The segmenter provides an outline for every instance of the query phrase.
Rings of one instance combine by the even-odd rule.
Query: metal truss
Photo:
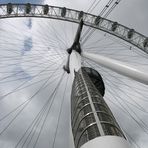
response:
[[[77,23],[79,23],[82,18],[84,22],[84,25],[101,30],[124,40],[128,42],[137,47],[148,54],[148,37],[145,36],[137,32],[133,29],[131,29],[118,23],[92,14],[86,13],[82,11],[75,10],[63,7],[52,6],[46,5],[39,5],[27,3],[28,4],[13,4],[10,3],[6,4],[1,4],[0,7],[0,19],[16,17],[33,17],[46,18],[55,19],[72,22]]]

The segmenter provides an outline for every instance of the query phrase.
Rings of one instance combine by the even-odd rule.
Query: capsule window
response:
[[[104,121],[112,123],[114,123],[114,119],[109,115],[105,113],[101,112],[98,112],[97,114],[99,118],[100,121]]]
[[[76,110],[76,113],[74,113],[72,121],[72,122],[73,127],[76,123],[77,122],[79,122],[82,118],[82,116],[84,116],[89,113],[92,112],[90,105],[89,104],[84,106],[83,107]]]
[[[98,128],[96,124],[93,124],[89,126],[83,131],[78,140],[78,142],[76,141],[75,140],[76,146],[78,148],[82,147],[80,146],[82,145],[88,141],[93,139],[99,136],[100,136],[100,134]]]
[[[108,112],[107,108],[103,105],[98,103],[94,103],[94,108],[95,106],[96,111],[102,111],[108,113]]]
[[[107,123],[103,123],[100,125],[102,125],[105,135],[114,135],[124,137],[124,135],[121,131],[120,129],[119,129],[115,126],[111,124]]]

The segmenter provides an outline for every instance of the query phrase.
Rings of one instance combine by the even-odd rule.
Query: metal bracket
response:
[[[80,54],[81,54],[82,49],[81,51],[80,38],[83,26],[83,20],[81,19],[78,27],[76,35],[74,41],[72,45],[68,50],[67,48],[68,55],[69,53],[68,57],[67,62],[65,66],[63,66],[63,68],[69,75],[70,71],[69,64],[70,59],[70,55],[72,52],[72,50],[74,50]]]

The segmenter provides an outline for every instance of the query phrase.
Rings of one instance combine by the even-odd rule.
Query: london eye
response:
[[[148,103],[148,74],[148,36],[148,32],[145,34],[137,30],[122,24],[114,18],[115,12],[118,7],[125,4],[120,0],[109,0],[105,2],[98,0],[90,1],[88,7],[84,2],[84,6],[76,5],[83,2],[72,2],[79,8],[71,8],[63,2],[61,5],[57,6],[58,2],[52,5],[43,3],[24,2],[12,3],[1,2],[0,7],[0,147],[5,148],[39,148],[43,147],[56,148],[77,148],[85,146],[87,142],[92,141],[98,137],[105,137],[111,135],[121,137],[130,143],[130,147],[137,148],[146,148],[148,145],[147,139],[148,135],[148,111],[147,107]],[[94,98],[100,95],[106,109],[101,108],[102,104],[97,102]],[[97,109],[97,104],[99,104],[99,109]],[[92,78],[90,82],[88,77]],[[99,94],[95,94],[98,90]]]

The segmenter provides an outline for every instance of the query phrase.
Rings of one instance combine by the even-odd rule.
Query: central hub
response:
[[[79,41],[78,43],[74,43],[71,48],[67,49],[68,54],[71,54],[72,50],[73,50],[77,51],[80,55],[81,53],[81,46]]]
[[[68,50],[67,48],[67,51],[69,55],[68,54],[68,59],[66,65],[62,68],[68,73],[70,73],[69,63],[70,59],[70,55],[72,52],[74,50],[80,54],[81,54],[81,51],[80,38],[83,26],[83,20],[81,19],[78,27],[76,35],[74,41],[72,45]]]

